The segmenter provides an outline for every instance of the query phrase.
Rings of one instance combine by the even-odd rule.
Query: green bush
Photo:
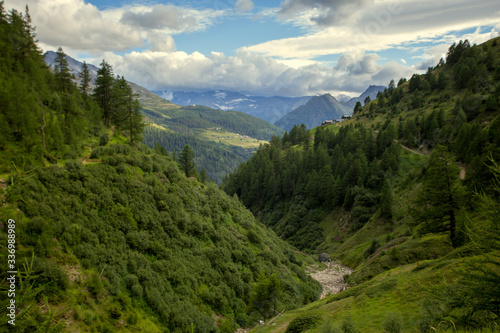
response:
[[[383,326],[385,332],[388,333],[398,333],[402,332],[403,323],[403,319],[401,315],[398,313],[388,312],[385,319]]]
[[[321,321],[322,319],[320,315],[318,314],[304,314],[293,319],[288,326],[285,332],[286,333],[300,333],[313,328],[317,326]]]
[[[103,132],[99,137],[99,145],[102,146],[106,146],[109,141],[109,136],[107,132]]]

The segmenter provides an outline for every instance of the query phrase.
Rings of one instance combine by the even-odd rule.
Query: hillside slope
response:
[[[450,46],[447,58],[423,75],[415,75],[408,81],[401,79],[398,86],[387,89],[348,120],[340,124],[318,127],[311,131],[297,125],[281,139],[264,146],[246,163],[241,166],[222,186],[228,194],[235,194],[267,225],[292,244],[311,253],[325,252],[355,270],[348,280],[353,288],[303,310],[298,311],[283,320],[282,332],[288,324],[288,332],[319,332],[340,329],[346,332],[353,326],[376,332],[383,332],[383,319],[391,311],[397,312],[391,320],[402,326],[398,331],[452,329],[451,321],[461,328],[494,327],[498,320],[498,312],[494,310],[498,297],[500,257],[498,184],[500,153],[500,88],[499,37],[477,47],[464,42]],[[424,286],[434,293],[424,293],[423,289],[411,289],[411,284]],[[315,324],[305,329],[307,322]],[[454,290],[461,290],[455,298]],[[454,268],[441,269],[453,264]],[[447,281],[440,284],[444,275]]]

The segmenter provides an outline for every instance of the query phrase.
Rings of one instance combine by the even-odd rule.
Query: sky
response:
[[[4,7],[8,10],[12,8],[22,11],[28,6],[41,48],[45,51],[61,48],[73,58],[99,66],[103,58],[113,66],[114,73],[151,90],[179,90],[183,91],[230,90],[250,95],[271,96],[302,96],[329,93],[335,96],[342,94],[357,96],[370,85],[387,85],[391,79],[410,78],[413,73],[424,73],[429,66],[435,66],[441,57],[445,57],[449,46],[464,38],[477,45],[500,34],[500,1],[496,0],[270,0],[196,0],[172,1],[34,0],[5,0]]]

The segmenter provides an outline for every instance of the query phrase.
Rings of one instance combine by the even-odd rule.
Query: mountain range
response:
[[[294,116],[283,119],[284,117],[305,105],[315,97],[311,96],[293,97],[274,96],[270,97],[258,96],[251,96],[232,91],[222,90],[215,90],[195,92],[167,90],[152,91],[163,98],[171,101],[175,104],[184,106],[199,105],[207,106],[215,109],[240,111],[267,121],[285,129],[291,127],[282,125],[294,120],[296,124],[306,123],[308,115],[300,116],[300,112],[304,110],[303,108],[295,112]],[[368,95],[371,99],[375,99],[378,92],[385,90],[385,86],[370,85],[359,97],[352,98],[344,94],[339,95],[335,100],[335,110],[341,110],[338,114],[351,114],[357,101],[363,102]],[[315,120],[314,124],[321,124],[322,119],[319,123]]]
[[[237,92],[220,90],[218,91],[186,92],[182,91],[153,91],[160,96],[171,101],[175,104],[186,106],[191,105],[201,105],[223,110],[237,110],[265,120],[273,124],[288,113],[302,105],[306,104],[311,98],[311,96],[295,97],[289,97],[275,96],[271,97],[257,96],[248,96]]]

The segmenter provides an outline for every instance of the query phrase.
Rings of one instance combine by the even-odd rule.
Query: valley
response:
[[[41,53],[29,12],[7,11],[0,1],[0,152],[0,256],[9,270],[0,270],[2,317],[0,332],[28,332],[315,333],[402,332],[487,333],[498,331],[500,315],[500,37],[490,38],[478,45],[462,40],[449,46],[445,57],[424,73],[369,87],[359,98],[338,100],[330,94],[293,98],[252,96],[223,90],[179,94],[178,105],[118,75],[106,60],[93,68],[67,56],[64,51]],[[362,71],[341,56],[337,64],[353,71]],[[349,115],[341,122],[321,126],[321,121]],[[149,56],[170,53],[155,44]],[[143,14],[131,11],[120,20],[120,24]],[[195,99],[215,103],[217,108],[190,102]],[[166,89],[157,92],[173,99],[176,93]],[[320,66],[311,64],[306,67],[310,74]],[[285,62],[267,62],[283,69]],[[230,110],[246,103],[247,110]],[[217,52],[210,61],[224,57]],[[262,119],[265,115],[279,126]]]

